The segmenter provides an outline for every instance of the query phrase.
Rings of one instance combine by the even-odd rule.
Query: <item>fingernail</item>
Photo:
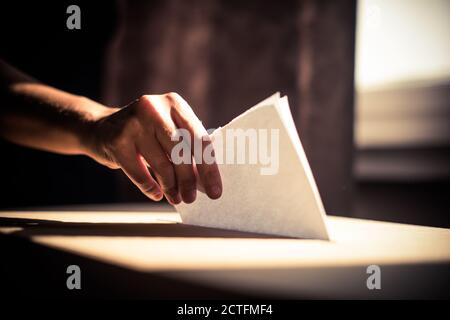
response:
[[[173,188],[169,188],[163,189],[163,192],[166,198],[170,204],[175,205],[180,203],[181,202],[181,198],[179,194],[178,189],[175,187],[171,187]]]
[[[191,203],[195,201],[197,193],[196,189],[193,189],[188,191],[183,194],[183,201],[186,203]]]
[[[216,199],[220,197],[222,192],[222,188],[220,186],[216,185],[215,185],[211,187],[210,192],[210,198]]]
[[[154,197],[158,198],[156,199],[161,199],[163,195],[162,193],[158,192],[154,194]]]
[[[181,201],[181,199],[179,195],[177,194],[173,195],[168,195],[168,197],[167,197],[170,203],[173,205],[179,204]]]

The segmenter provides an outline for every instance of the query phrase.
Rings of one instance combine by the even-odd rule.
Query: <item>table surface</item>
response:
[[[429,227],[329,216],[327,220],[331,236],[331,241],[296,239],[184,225],[177,213],[159,207],[150,211],[69,211],[65,210],[49,211],[0,211],[0,233],[13,237],[23,237],[36,244],[143,273],[153,273],[209,287],[250,294],[292,298],[303,297],[359,297],[363,298],[380,297],[425,297],[429,294],[439,297],[449,294],[450,229]],[[382,272],[382,290],[368,290],[366,284],[366,267],[373,264],[380,265]]]

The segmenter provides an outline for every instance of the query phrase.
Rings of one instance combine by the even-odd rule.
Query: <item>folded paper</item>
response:
[[[236,118],[225,126],[217,129],[211,135],[223,185],[223,192],[220,199],[211,200],[203,193],[198,193],[197,200],[191,204],[182,203],[175,206],[181,216],[183,223],[194,225],[300,238],[329,240],[325,219],[326,215],[309,165],[293,121],[288,102],[287,97],[281,97],[278,93],[263,101]]]

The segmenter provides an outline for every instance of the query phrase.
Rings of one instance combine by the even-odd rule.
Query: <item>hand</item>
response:
[[[207,132],[186,101],[174,92],[161,95],[145,95],[123,108],[119,109],[110,109],[106,115],[102,115],[94,124],[94,134],[94,138],[90,140],[89,155],[97,161],[111,168],[121,168],[136,186],[148,197],[157,201],[161,200],[164,194],[170,203],[177,204],[181,202],[191,203],[196,199],[197,183],[202,187],[210,198],[215,199],[221,197],[222,189],[220,174],[216,163],[189,164],[183,163],[175,166],[170,159],[171,150],[179,142],[170,140],[177,128],[187,129],[192,137],[203,138],[202,148],[204,149],[211,143]]]

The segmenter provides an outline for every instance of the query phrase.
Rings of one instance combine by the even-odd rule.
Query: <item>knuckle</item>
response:
[[[156,105],[154,101],[154,97],[150,95],[142,95],[138,100],[137,107],[139,108],[137,109],[152,110],[156,109]]]
[[[141,127],[141,124],[138,118],[134,116],[132,117],[130,117],[123,131],[122,130],[122,135],[126,135],[129,132],[133,132],[133,133]]]
[[[171,101],[175,101],[179,99],[180,98],[182,97],[177,93],[175,92],[169,92],[165,94],[165,97]]]
[[[174,92],[170,92],[163,95],[165,98],[168,105],[169,106],[172,108],[177,108],[180,106],[180,102],[182,99],[180,95],[178,93]]]
[[[152,96],[150,95],[143,95],[139,97],[138,101],[142,103],[151,103],[152,99]]]
[[[164,104],[161,104],[161,100],[158,97],[149,95],[145,95],[138,100],[140,101],[137,105],[137,110],[136,114],[139,121],[145,124],[156,124],[160,125],[165,122],[165,114],[167,113],[164,108]]]

